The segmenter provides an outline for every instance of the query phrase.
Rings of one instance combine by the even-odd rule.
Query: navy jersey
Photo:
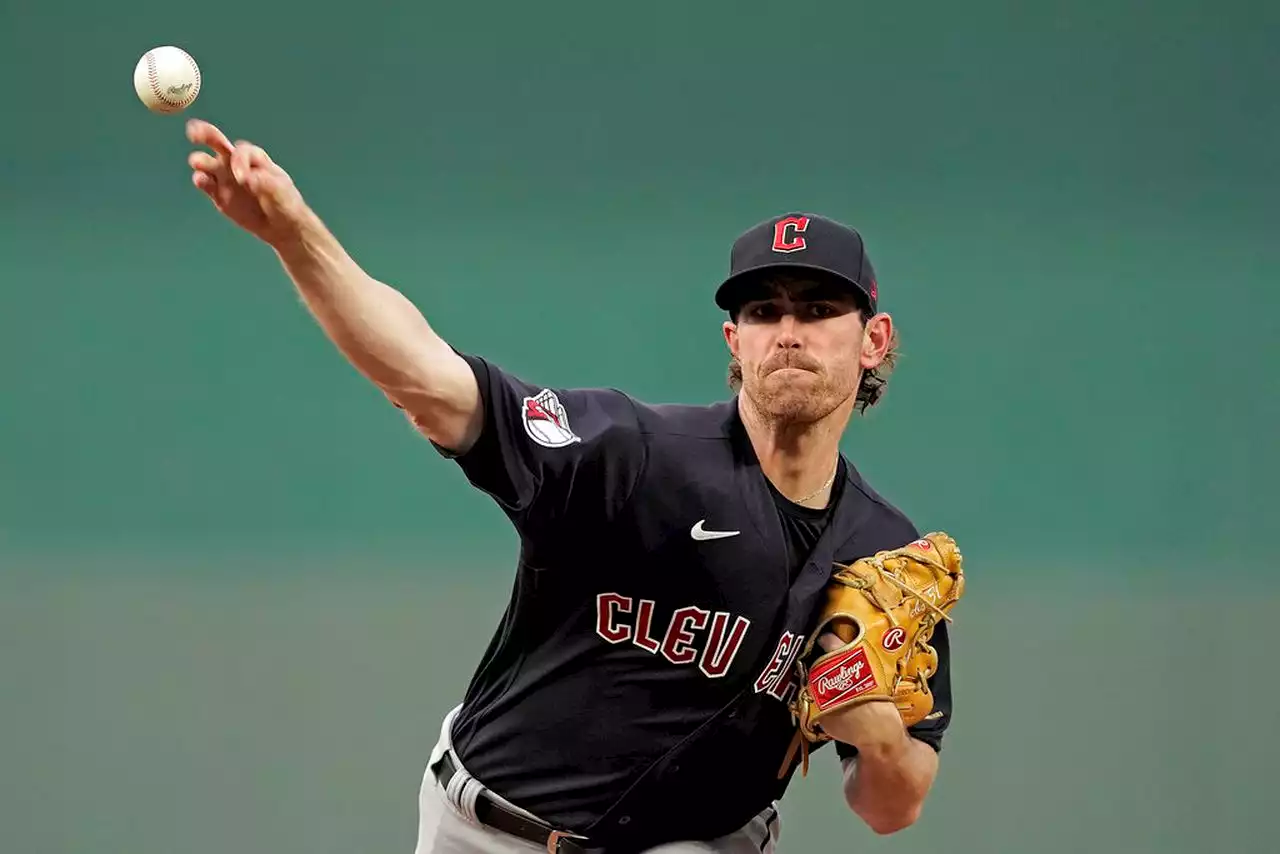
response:
[[[463,355],[476,375],[486,412],[477,444],[455,459],[470,482],[502,507],[519,534],[520,550],[511,599],[463,698],[451,735],[462,764],[486,786],[536,815],[598,841],[653,844],[670,839],[711,838],[736,830],[781,794],[794,771],[778,776],[795,729],[786,704],[795,689],[793,665],[835,562],[846,562],[915,540],[920,534],[904,515],[872,490],[844,458],[828,509],[817,511],[790,503],[764,477],[732,400],[707,406],[648,405],[614,389],[549,389],[526,383],[477,356]],[[939,625],[934,636],[941,666],[933,687],[939,713],[911,730],[938,750],[951,713],[946,625]],[[841,756],[854,756],[852,747],[836,744]]]

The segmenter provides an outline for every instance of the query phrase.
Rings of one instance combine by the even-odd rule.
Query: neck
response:
[[[833,490],[832,476],[838,465],[840,439],[851,412],[851,404],[843,405],[818,421],[802,423],[781,421],[761,412],[744,394],[739,396],[739,412],[764,474],[779,492],[794,502],[813,507],[825,507]]]

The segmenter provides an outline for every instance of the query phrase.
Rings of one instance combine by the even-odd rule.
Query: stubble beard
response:
[[[832,374],[819,365],[811,363],[791,364],[799,370],[778,370],[784,365],[771,361],[762,365],[753,373],[744,372],[742,391],[761,416],[778,426],[801,426],[818,422],[830,415],[856,394],[858,377],[855,369],[845,372],[854,374],[853,380],[834,381]]]

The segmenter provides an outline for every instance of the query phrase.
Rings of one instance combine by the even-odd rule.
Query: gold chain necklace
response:
[[[807,501],[812,499],[832,484],[839,468],[839,460],[828,479],[818,488],[808,495],[802,498],[793,501],[797,504],[803,504]]]

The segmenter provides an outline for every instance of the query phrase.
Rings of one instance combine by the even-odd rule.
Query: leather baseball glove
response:
[[[790,768],[797,749],[802,750],[803,774],[807,774],[809,744],[829,740],[820,725],[823,717],[838,709],[869,702],[894,702],[906,727],[921,721],[932,711],[933,699],[927,681],[937,670],[937,653],[929,642],[939,620],[951,620],[949,613],[964,592],[962,556],[952,537],[936,531],[905,546],[881,552],[848,565],[837,564],[815,626],[796,661],[800,686],[789,706],[798,729],[783,764],[780,777]],[[817,639],[830,632],[844,641],[839,647],[823,653]],[[821,654],[813,658],[815,646]]]

